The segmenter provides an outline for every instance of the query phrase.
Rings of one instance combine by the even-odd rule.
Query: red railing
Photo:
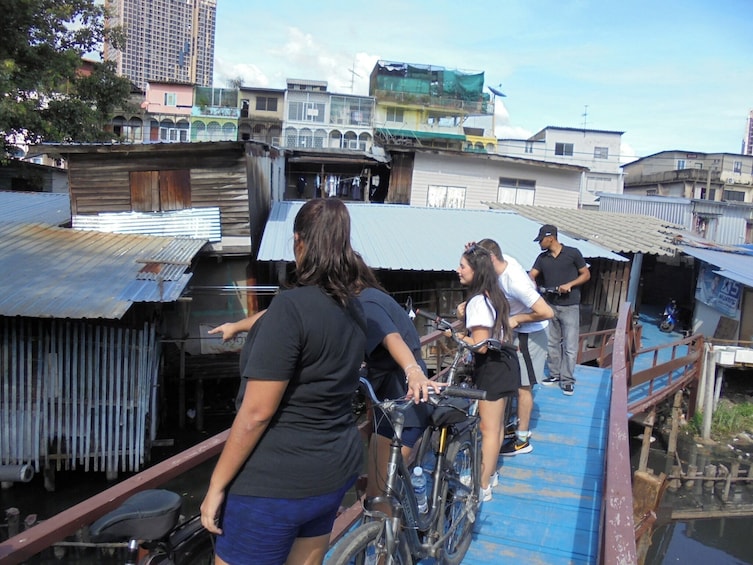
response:
[[[225,443],[229,429],[199,444],[143,471],[104,491],[5,541],[0,544],[0,565],[14,565],[24,561],[79,530],[118,506],[129,497],[137,492],[158,486],[190,470],[210,458],[219,454]]]
[[[614,334],[612,357],[612,385],[609,416],[609,430],[607,444],[607,455],[605,465],[605,479],[601,533],[600,563],[608,565],[615,564],[637,564],[637,556],[633,517],[632,477],[629,445],[627,399],[631,362],[631,349],[634,342],[633,337],[632,309],[630,303],[623,303]]]

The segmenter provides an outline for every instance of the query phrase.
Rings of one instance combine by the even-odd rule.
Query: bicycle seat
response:
[[[90,533],[93,541],[100,542],[110,542],[134,539],[153,541],[162,538],[177,524],[181,508],[182,500],[180,495],[172,491],[159,489],[152,489],[139,492],[124,501],[122,505],[95,521],[90,527]]]

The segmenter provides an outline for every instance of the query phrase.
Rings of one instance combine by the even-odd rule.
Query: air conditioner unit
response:
[[[735,183],[735,178],[733,177],[729,177],[726,181],[727,184],[731,184]]]

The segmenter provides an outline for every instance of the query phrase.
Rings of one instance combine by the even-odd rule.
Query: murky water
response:
[[[691,488],[684,485],[674,492],[667,491],[657,514],[658,518],[645,559],[645,565],[694,564],[734,565],[743,564],[753,564],[753,515],[735,517],[673,520],[671,514],[673,509],[687,508],[700,510],[725,509],[725,505],[721,502],[721,483],[711,492],[705,491],[699,481]],[[712,449],[700,448],[691,441],[681,440],[678,444],[678,456],[685,470],[690,461],[702,469],[707,463],[723,464],[729,468],[733,461],[741,462],[741,468],[749,468],[751,461],[744,451],[733,451],[725,446]],[[661,472],[669,473],[677,461],[666,457],[666,447],[659,440],[652,445],[648,466],[657,474]],[[742,504],[753,510],[753,484],[740,483],[732,487],[726,508],[739,508]],[[640,447],[640,443],[636,440],[630,444],[635,470]]]

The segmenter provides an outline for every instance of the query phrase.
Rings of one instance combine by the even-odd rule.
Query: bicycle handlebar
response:
[[[429,403],[436,404],[440,399],[449,397],[464,398],[471,400],[486,400],[486,391],[482,390],[457,386],[447,386],[442,388],[440,392],[429,392]],[[368,395],[373,402],[380,405],[384,402],[378,399],[370,382],[364,377],[360,377],[359,379],[362,387],[367,391]],[[405,401],[406,406],[414,402],[408,398],[392,399],[390,402]]]
[[[559,286],[553,287],[547,287],[541,286],[537,289],[539,293],[539,294],[543,295],[548,294],[554,294],[561,295],[562,293],[559,288]]]
[[[416,315],[419,315],[434,322],[440,330],[446,331],[447,330],[451,331],[453,340],[462,348],[475,352],[484,347],[494,351],[501,351],[506,350],[510,352],[517,352],[517,348],[512,345],[493,338],[489,338],[475,344],[468,344],[457,336],[457,332],[449,321],[431,312],[415,309],[414,311]]]
[[[473,400],[485,400],[487,394],[485,390],[476,389],[457,386],[448,386],[443,388],[441,393],[436,396],[463,398]]]
[[[440,328],[443,330],[452,329],[452,324],[448,321],[438,316],[437,314],[419,309],[414,309],[415,314],[423,317],[433,322]]]

